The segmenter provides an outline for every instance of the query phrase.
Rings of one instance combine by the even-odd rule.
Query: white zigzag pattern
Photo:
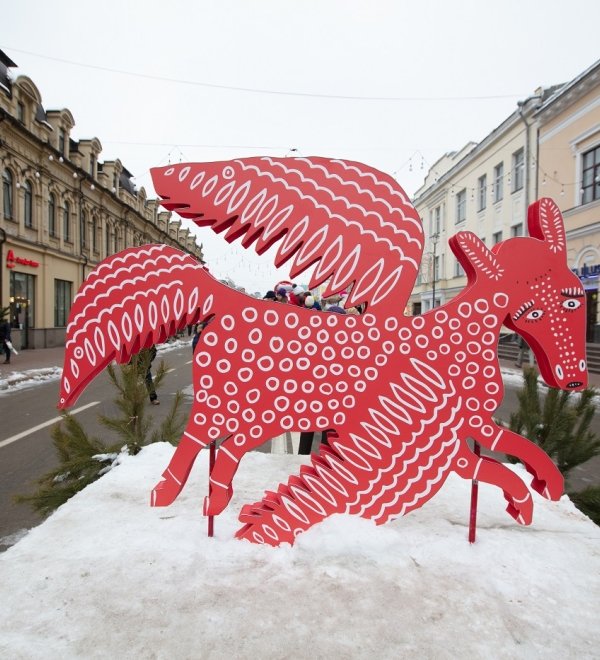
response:
[[[73,326],[77,324],[80,318],[86,316],[89,309],[98,305],[99,301],[110,296],[113,292],[118,291],[128,284],[134,284],[138,282],[143,282],[147,280],[149,273],[144,274],[128,279],[122,279],[119,283],[112,286],[105,291],[98,293],[94,299],[87,304],[81,312],[77,314],[75,318],[69,323],[67,330],[68,333]],[[164,268],[152,271],[151,275],[156,276],[163,274],[171,274],[178,270],[183,271],[190,268],[196,270],[195,265],[189,264],[176,264],[168,268]],[[124,271],[128,272],[128,269],[119,269]]]
[[[378,497],[372,498],[371,505],[382,498],[390,489],[395,491],[395,497],[389,502],[382,502],[381,507],[376,515],[371,516],[374,521],[384,517],[385,510],[394,507],[402,496],[415,484],[421,482],[424,473],[432,466],[435,459],[442,455],[448,453],[449,458],[445,466],[439,470],[437,476],[424,482],[424,487],[411,502],[424,497],[429,494],[432,488],[442,477],[448,469],[459,448],[459,443],[457,432],[463,424],[464,419],[460,419],[456,425],[452,426],[458,412],[458,406],[452,409],[452,418],[439,426],[439,432],[435,434],[426,448],[419,448],[412,459],[406,463],[401,471],[395,475],[392,483],[383,487],[378,493]],[[424,451],[432,446],[435,440],[439,440],[441,434],[449,428],[452,435],[451,439],[441,443],[439,451],[431,455],[427,464],[418,466],[418,471],[416,476],[406,481],[403,490],[396,491],[397,484],[399,479],[405,471],[407,465],[415,462]],[[409,503],[404,503],[400,515],[404,513]],[[454,451],[448,452],[448,448],[454,445]]]
[[[128,296],[120,302],[115,304],[108,308],[104,308],[98,315],[98,316],[87,321],[73,336],[67,343],[66,347],[70,346],[74,343],[76,343],[77,338],[82,332],[86,332],[89,325],[95,323],[99,323],[102,318],[106,315],[111,316],[114,310],[123,307],[125,303],[138,297],[147,298],[151,296],[156,296],[161,289],[169,290],[174,286],[182,287],[184,283],[180,280],[173,280],[170,282],[161,284],[151,291],[146,291],[142,290],[138,291],[134,294]]]
[[[421,418],[419,428],[413,432],[410,441],[402,444],[401,450],[393,455],[389,466],[378,469],[376,476],[370,481],[368,487],[358,492],[353,502],[349,503],[348,508],[357,506],[363,497],[373,491],[375,485],[381,481],[385,474],[395,469],[396,465],[403,457],[407,449],[416,443],[419,438],[423,437],[425,428],[430,425],[434,426],[439,417],[439,413],[447,407],[449,401],[454,398],[456,391],[452,383],[450,383],[450,391],[443,394],[442,400],[438,406],[434,407],[431,416],[427,418]],[[412,459],[407,464],[413,463],[418,458],[419,454],[429,450],[434,442],[435,438],[430,438],[429,443],[425,446],[417,449]],[[362,513],[373,504],[380,495],[394,485],[392,484],[379,493],[362,506],[360,512]],[[446,425],[452,422],[457,413],[457,409],[455,409],[454,416]],[[396,418],[403,422],[404,420],[399,414]],[[395,477],[396,482],[402,472]]]
[[[390,213],[398,212],[402,217],[402,221],[414,223],[421,235],[422,227],[415,219],[405,215],[404,210],[399,207],[392,206],[388,201],[383,198],[376,196],[373,191],[369,189],[361,188],[355,180],[344,180],[339,175],[329,172],[321,163],[315,163],[309,159],[302,158],[297,159],[309,165],[314,169],[321,170],[327,179],[334,179],[345,186],[349,185],[355,188],[361,194],[365,194],[370,197],[373,202],[382,204],[387,207]],[[330,193],[333,199],[340,199],[334,197],[330,189],[319,187],[314,180],[306,178],[299,170],[286,167],[283,163],[274,161],[268,157],[261,159],[268,162],[274,167],[278,167],[284,170],[285,173],[293,173],[299,176],[302,181],[311,183],[319,190],[325,190]],[[407,205],[412,206],[409,201],[405,200],[398,192],[392,190],[390,186],[381,181],[374,179],[378,185],[386,185],[392,194],[399,197]],[[391,222],[394,231],[397,227]],[[390,223],[385,222],[383,226],[388,226]]]
[[[360,230],[361,234],[371,235],[375,242],[384,242],[389,246],[391,250],[397,252],[401,255],[401,259],[406,259],[414,264],[415,268],[418,268],[418,264],[413,259],[406,257],[398,247],[393,245],[391,241],[386,237],[379,236],[372,230],[365,229],[361,224],[355,221],[350,221],[338,214],[332,213],[327,206],[319,203],[314,197],[302,193],[299,188],[289,185],[285,179],[279,178],[274,175],[270,172],[261,170],[255,165],[247,165],[243,169],[251,169],[262,175],[267,176],[274,183],[281,183],[286,189],[294,192],[302,199],[310,200],[316,208],[324,211],[329,218],[339,220],[348,227],[355,226]],[[399,228],[385,221],[380,214],[373,212],[367,213],[365,209],[359,205],[350,204],[346,198],[335,198],[328,189],[317,187],[318,189],[325,190],[330,193],[334,200],[340,200],[345,202],[348,208],[354,207],[362,211],[365,217],[374,216],[378,219],[380,227],[390,226],[395,235],[403,235],[408,243],[415,242],[420,249],[422,246],[422,240],[418,237],[411,236],[408,231]]]

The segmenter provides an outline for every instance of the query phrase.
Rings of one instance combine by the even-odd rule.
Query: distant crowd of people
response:
[[[315,310],[333,312],[343,314],[362,314],[361,306],[346,308],[344,307],[345,297],[343,293],[330,296],[319,301],[315,297],[311,292],[296,284],[279,284],[272,290],[267,291],[263,299],[271,300],[282,303],[290,304]]]

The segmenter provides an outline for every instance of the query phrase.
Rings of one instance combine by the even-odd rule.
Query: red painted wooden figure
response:
[[[217,515],[229,504],[235,472],[245,453],[284,431],[330,430],[328,443],[295,475],[259,502],[242,508],[238,537],[273,545],[294,541],[295,536],[333,513],[355,514],[383,523],[423,505],[439,490],[451,472],[499,487],[508,502],[508,511],[521,525],[532,522],[533,502],[528,486],[511,470],[490,458],[476,456],[467,443],[468,437],[490,449],[519,457],[533,477],[531,488],[556,501],[563,492],[563,478],[548,456],[530,441],[495,424],[492,418],[504,395],[496,348],[502,323],[524,336],[534,352],[543,378],[551,386],[578,391],[586,386],[584,290],[567,265],[563,219],[552,199],[542,199],[528,208],[529,237],[511,238],[488,249],[476,235],[462,231],[450,239],[451,248],[468,275],[468,285],[462,293],[443,306],[413,318],[403,315],[423,255],[423,232],[418,214],[394,179],[361,163],[317,158],[251,158],[219,163],[185,164],[152,170],[155,187],[165,207],[255,249],[260,254],[277,242],[276,266],[292,259],[291,280],[314,264],[310,287],[328,282],[324,295],[350,290],[344,306],[366,305],[365,313],[358,316],[322,312],[251,298],[216,281],[193,257],[163,244],[131,248],[105,260],[88,276],[71,310],[59,408],[71,406],[89,381],[113,359],[123,363],[140,349],[162,341],[186,325],[213,318],[197,345],[193,369],[195,394],[190,419],[172,459],[152,493],[153,506],[169,506],[183,488],[199,450],[220,438],[204,514]]]

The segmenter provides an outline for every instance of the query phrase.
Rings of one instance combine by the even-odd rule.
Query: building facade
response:
[[[600,61],[568,83],[537,91],[526,100],[518,103],[515,111],[478,144],[470,143],[458,153],[447,154],[431,167],[423,186],[416,193],[413,202],[422,219],[426,237],[422,267],[407,310],[409,315],[424,312],[449,300],[466,286],[466,277],[448,245],[448,239],[460,230],[472,231],[490,247],[504,239],[527,234],[526,215],[529,204],[543,196],[553,197],[563,213],[567,235],[569,265],[580,277],[588,294],[588,341],[600,341],[597,298],[600,265]]]
[[[600,342],[600,321],[598,305],[598,292],[600,277],[600,60],[552,96],[536,113],[536,120],[539,125],[539,152],[538,187],[540,196],[551,196],[560,207],[565,219],[569,264],[581,280],[587,299],[587,338],[589,342]]]
[[[44,110],[39,90],[27,76],[20,76],[12,80],[9,69],[17,66],[0,50],[0,172],[2,179],[0,194],[0,308],[9,307],[14,343],[18,348],[36,348],[63,345],[68,316],[73,298],[88,273],[103,259],[125,248],[150,243],[165,243],[186,251],[203,262],[202,249],[191,234],[172,218],[170,212],[160,211],[156,200],[147,198],[145,188],[135,189],[131,174],[119,160],[101,162],[102,145],[97,138],[75,141],[70,137],[75,121],[69,110]]]

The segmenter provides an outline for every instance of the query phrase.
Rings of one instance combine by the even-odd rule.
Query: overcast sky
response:
[[[362,161],[394,175],[410,195],[420,186],[429,166],[446,152],[457,150],[470,140],[479,141],[515,109],[517,101],[531,95],[537,87],[569,81],[599,58],[600,3],[593,0],[507,0],[501,3],[429,1],[283,0],[158,1],[105,0],[95,4],[74,0],[3,2],[0,46],[19,66],[14,73],[28,75],[39,88],[46,109],[69,108],[75,119],[74,139],[98,137],[103,146],[101,161],[119,158],[135,176],[135,184],[154,196],[148,168],[173,162],[219,160],[252,155],[323,155]],[[207,229],[197,230],[211,271],[219,277],[227,275],[250,291],[265,291],[286,274],[276,272],[268,255],[259,258],[236,246],[230,246]]]

